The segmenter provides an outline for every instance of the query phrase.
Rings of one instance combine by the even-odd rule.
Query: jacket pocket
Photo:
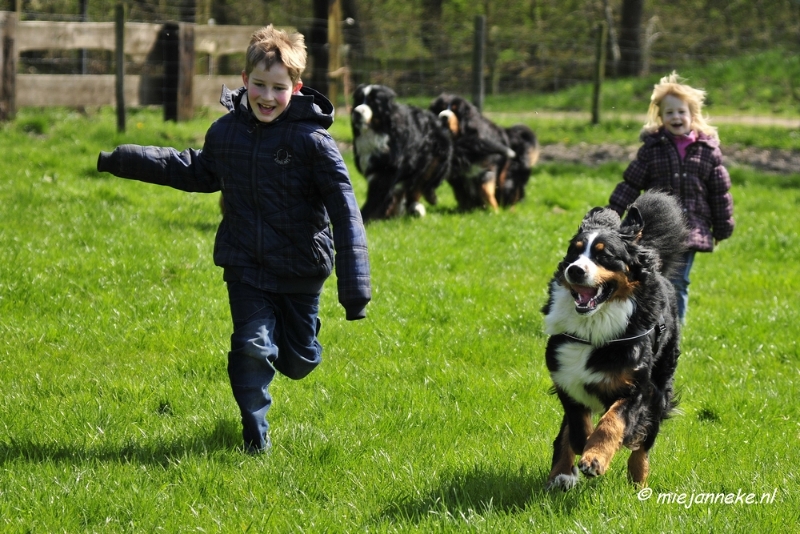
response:
[[[312,240],[312,255],[317,266],[319,274],[331,274],[333,267],[334,257],[333,240],[329,229],[326,228],[321,231],[315,233]]]

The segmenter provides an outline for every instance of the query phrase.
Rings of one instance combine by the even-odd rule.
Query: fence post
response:
[[[164,39],[164,63],[163,92],[164,120],[181,121],[192,119],[193,114],[193,89],[192,85],[194,73],[194,25],[190,23],[169,23],[164,25],[163,35]]]
[[[485,93],[483,72],[485,59],[485,37],[486,17],[478,15],[475,20],[474,42],[472,76],[472,97],[474,105],[482,111]]]
[[[125,68],[124,39],[124,32],[125,20],[124,5],[122,2],[118,2],[115,7],[115,57],[116,75],[115,79],[116,101],[117,131],[124,132],[126,127],[126,119],[125,96],[124,86]]]
[[[191,120],[194,114],[193,93],[193,82],[195,71],[195,23],[180,23],[180,49],[178,91],[177,97],[178,121],[184,121]]]
[[[1,39],[0,48],[0,121],[14,120],[16,113],[16,36],[17,12],[0,12],[0,35]]]
[[[597,35],[596,48],[596,55],[593,96],[592,103],[592,115],[591,124],[598,124],[600,121],[601,94],[602,85],[604,78],[606,59],[607,25],[603,22],[599,22],[596,28]]]

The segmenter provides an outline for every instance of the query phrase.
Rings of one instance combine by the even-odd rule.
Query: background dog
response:
[[[479,207],[488,207],[496,211],[500,205],[511,206],[523,198],[532,167],[538,161],[539,149],[537,137],[531,129],[524,125],[516,125],[506,129],[501,128],[481,114],[478,108],[461,96],[443,93],[430,104],[429,109],[441,118],[444,125],[453,135],[453,166],[449,180],[460,209],[467,210]]]
[[[351,123],[353,133],[355,165],[368,182],[367,197],[361,209],[363,220],[387,218],[405,213],[424,215],[426,210],[419,200],[423,196],[432,205],[436,204],[436,189],[450,174],[452,155],[452,143],[449,133],[443,130],[436,115],[427,110],[408,105],[397,103],[395,92],[388,87],[380,85],[359,85],[354,92]]]
[[[595,208],[585,216],[549,286],[549,299],[543,310],[549,340],[546,349],[546,363],[564,411],[560,430],[556,438],[547,488],[569,489],[578,482],[578,469],[588,477],[603,475],[615,453],[623,445],[632,450],[628,463],[628,476],[633,483],[644,484],[649,472],[648,452],[653,445],[662,421],[668,417],[677,404],[673,389],[673,379],[679,356],[679,326],[675,293],[669,278],[680,265],[688,233],[680,207],[674,198],[663,193],[647,192],[631,205],[624,221],[609,208]],[[596,426],[592,424],[592,413],[602,414]],[[576,455],[581,456],[577,469],[574,464]]]
[[[503,206],[512,206],[524,198],[526,187],[530,178],[532,169],[538,161],[540,151],[538,138],[531,128],[522,124],[517,124],[505,129],[509,142],[510,148],[514,151],[515,155],[510,162],[506,179],[499,189],[497,195],[499,204]]]
[[[468,210],[480,207],[489,207],[496,211],[498,207],[496,193],[497,187],[502,185],[506,178],[510,161],[516,155],[509,145],[508,136],[504,130],[481,115],[480,111],[470,102],[458,95],[442,94],[430,104],[429,109],[440,117],[444,126],[451,132],[453,139],[453,164],[448,181],[453,189],[459,208],[463,210]]]

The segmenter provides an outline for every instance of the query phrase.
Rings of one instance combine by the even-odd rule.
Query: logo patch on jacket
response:
[[[292,155],[287,148],[283,147],[279,147],[273,156],[275,163],[282,165],[288,165],[291,161]]]

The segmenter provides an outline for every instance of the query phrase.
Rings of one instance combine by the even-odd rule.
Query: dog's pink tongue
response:
[[[573,286],[573,288],[577,294],[576,304],[580,305],[585,306],[596,296],[597,292],[596,288],[585,287],[579,286]]]

